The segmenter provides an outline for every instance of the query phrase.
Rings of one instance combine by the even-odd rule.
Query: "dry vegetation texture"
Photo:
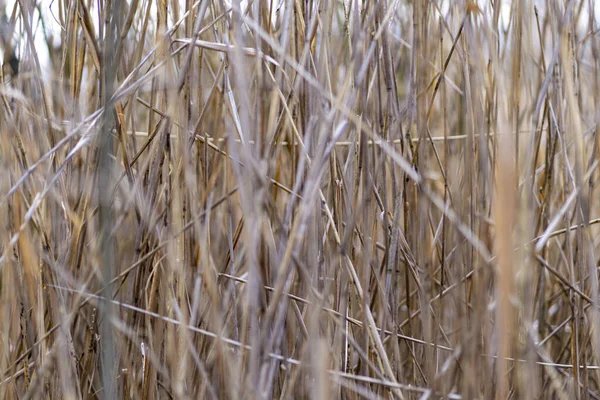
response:
[[[0,0],[0,169],[0,398],[353,399],[576,399],[600,398],[600,298],[598,278],[600,152],[600,5],[594,0],[501,1],[391,0],[232,0]]]

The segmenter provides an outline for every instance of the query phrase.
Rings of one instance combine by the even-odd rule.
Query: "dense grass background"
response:
[[[396,0],[234,0],[0,0],[0,166],[0,398],[231,398],[565,399],[600,398],[600,300],[598,283],[600,112],[600,4],[593,0],[502,1]]]

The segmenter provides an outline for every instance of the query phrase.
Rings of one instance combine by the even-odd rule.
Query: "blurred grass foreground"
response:
[[[600,3],[593,0],[248,0],[0,0],[0,399],[600,399],[600,293],[598,277],[600,233]]]

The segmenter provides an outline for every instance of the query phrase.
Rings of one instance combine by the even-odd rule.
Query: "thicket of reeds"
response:
[[[351,399],[587,399],[600,397],[600,298],[598,278],[600,146],[600,4],[594,0],[496,1],[440,0],[52,0],[2,0],[0,10],[0,399],[64,398]]]

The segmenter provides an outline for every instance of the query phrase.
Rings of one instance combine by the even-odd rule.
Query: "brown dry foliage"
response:
[[[263,398],[430,398],[469,399],[598,398],[600,394],[600,321],[598,271],[599,220],[598,184],[600,97],[600,6],[593,0],[538,1],[370,0],[184,0],[0,0],[0,168],[0,398]]]

